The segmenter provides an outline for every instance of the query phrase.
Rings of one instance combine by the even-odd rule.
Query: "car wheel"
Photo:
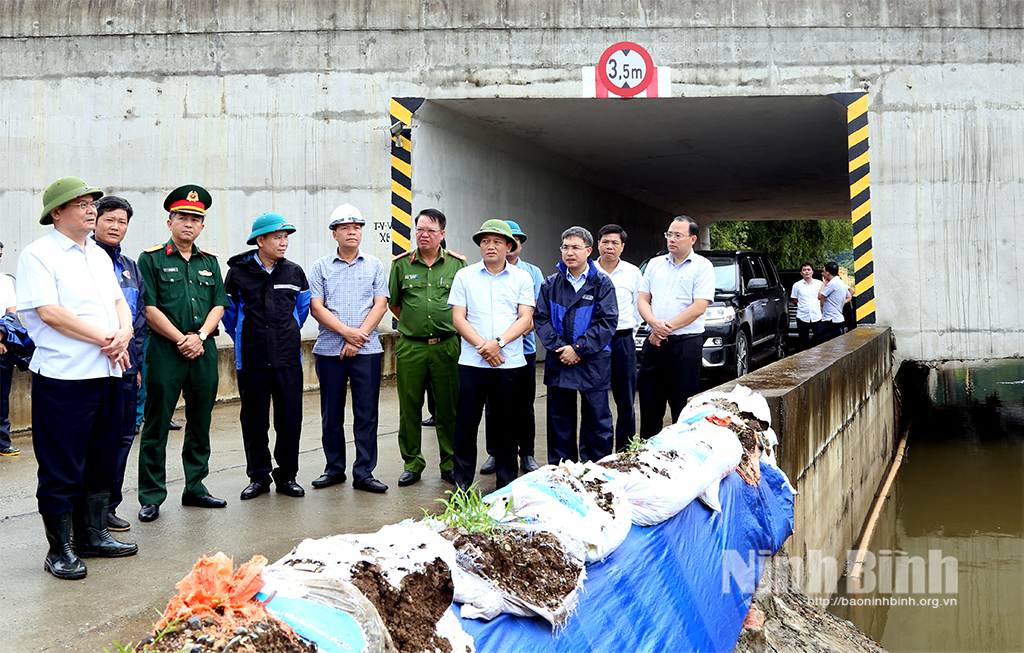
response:
[[[749,372],[750,360],[750,354],[749,341],[745,332],[740,330],[737,336],[735,347],[735,368],[736,377],[741,377]]]
[[[780,327],[780,329],[777,333],[775,340],[775,356],[776,360],[781,360],[787,356],[786,332]]]

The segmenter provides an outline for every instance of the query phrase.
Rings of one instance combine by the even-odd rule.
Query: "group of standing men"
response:
[[[802,263],[800,270],[801,280],[794,284],[790,295],[791,303],[797,307],[796,316],[800,349],[803,350],[836,337],[844,332],[845,318],[843,314],[844,306],[852,300],[852,290],[840,279],[838,264],[833,261],[825,264],[822,270],[822,280],[815,279],[813,266],[809,263]]]

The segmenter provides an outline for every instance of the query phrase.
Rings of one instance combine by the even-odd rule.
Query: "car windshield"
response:
[[[708,257],[714,266],[716,291],[729,292],[738,292],[739,285],[739,271],[737,261],[729,258],[716,258]]]

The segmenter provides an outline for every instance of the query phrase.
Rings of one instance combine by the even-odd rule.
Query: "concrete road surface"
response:
[[[396,482],[404,467],[397,447],[398,405],[394,382],[382,386],[379,431],[379,462],[374,475],[391,487],[385,495],[375,495],[351,489],[351,465],[354,455],[351,439],[351,410],[347,421],[349,482],[317,491],[309,483],[323,472],[324,461],[320,440],[318,392],[306,393],[298,483],[306,489],[305,498],[292,498],[272,492],[250,501],[239,501],[239,493],[248,484],[236,403],[217,405],[213,417],[211,472],[205,484],[213,494],[229,501],[226,509],[212,510],[180,506],[183,477],[180,458],[182,431],[172,432],[168,446],[168,497],[156,522],[141,525],[137,518],[137,452],[131,455],[120,516],[132,522],[131,531],[114,536],[140,545],[138,556],[120,559],[87,559],[88,577],[80,581],[59,581],[42,569],[47,546],[36,502],[36,464],[30,437],[15,438],[23,454],[0,459],[0,651],[14,653],[33,651],[114,651],[112,643],[138,642],[148,631],[175,591],[174,584],[186,575],[199,557],[221,551],[234,558],[236,566],[258,553],[274,562],[304,538],[318,538],[334,534],[374,532],[384,525],[423,516],[423,509],[434,510],[450,486],[439,479],[435,430],[424,427],[424,449],[428,464],[420,483],[399,489]],[[545,431],[546,390],[538,368],[537,429],[537,459],[542,464],[546,463]],[[482,491],[494,490],[494,475],[479,477]],[[481,426],[479,465],[485,456]]]

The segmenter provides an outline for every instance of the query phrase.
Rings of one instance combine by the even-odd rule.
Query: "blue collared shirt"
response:
[[[502,335],[518,318],[519,305],[536,306],[536,299],[533,282],[530,275],[517,267],[506,263],[504,270],[496,275],[489,272],[483,261],[457,271],[447,302],[451,306],[461,306],[467,309],[466,319],[476,332],[487,341]],[[496,369],[504,369],[522,367],[526,364],[522,337],[506,344],[502,352],[505,362]],[[492,368],[473,346],[463,338],[459,364],[482,368]]]
[[[587,275],[587,268],[582,272],[578,278],[573,277],[570,270],[566,267],[565,275],[570,284],[577,293],[583,286],[586,281]]]
[[[651,294],[651,308],[655,317],[662,320],[671,320],[699,299],[714,301],[715,287],[714,267],[709,260],[691,251],[687,258],[677,265],[673,262],[671,253],[652,259],[646,269],[640,291]],[[703,334],[705,318],[703,314],[690,324],[674,330],[672,335]]]
[[[351,264],[341,258],[336,250],[330,255],[318,259],[311,268],[308,278],[312,298],[323,300],[325,306],[341,323],[357,329],[372,309],[374,299],[378,297],[389,297],[386,274],[380,260],[363,252],[361,247]],[[312,352],[319,355],[339,356],[345,343],[345,338],[320,324],[318,337]],[[375,326],[369,336],[370,340],[359,349],[358,354],[363,355],[382,353],[383,349],[379,339],[379,328]]]
[[[529,274],[534,284],[534,293],[535,299],[539,298],[541,286],[544,280],[544,275],[538,267],[518,257],[515,266]],[[523,336],[524,355],[536,354],[536,347],[535,334],[532,332]]]

